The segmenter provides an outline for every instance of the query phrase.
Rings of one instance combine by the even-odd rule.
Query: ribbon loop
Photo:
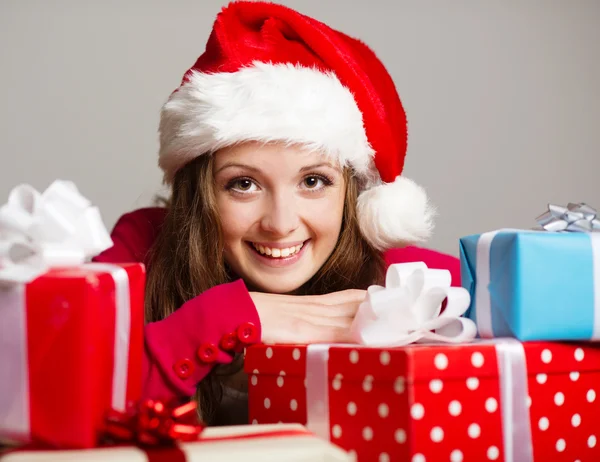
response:
[[[200,419],[196,411],[197,403],[193,400],[187,403],[169,402],[158,400],[146,400],[136,403],[131,403],[124,412],[113,410],[106,415],[105,427],[103,435],[106,440],[112,440],[116,442],[135,443],[151,446],[175,444],[176,442],[195,441],[206,426]]]
[[[390,265],[386,275],[386,287],[372,286],[367,290],[367,296],[359,308],[351,327],[351,333],[353,340],[360,344],[374,346],[403,346],[411,343],[428,341],[454,343],[470,341],[476,337],[476,327],[472,320],[462,317],[470,305],[470,295],[466,289],[459,287],[451,287],[451,276],[448,270],[429,269],[423,262],[411,263]],[[446,300],[446,308],[442,313],[442,304]]]
[[[0,283],[27,283],[48,270],[52,266],[78,265],[113,245],[112,241],[102,221],[99,210],[91,205],[90,201],[80,194],[74,183],[66,181],[55,181],[41,194],[31,186],[24,184],[15,187],[9,195],[7,203],[0,208]]]
[[[570,203],[565,207],[553,204],[548,204],[548,210],[541,215],[537,217],[536,222],[545,230],[551,232],[600,232],[600,222],[597,211],[590,206],[584,203]]]

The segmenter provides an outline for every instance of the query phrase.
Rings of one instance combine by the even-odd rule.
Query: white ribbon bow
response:
[[[11,192],[7,203],[0,208],[0,283],[9,284],[30,282],[53,266],[68,266],[84,264],[86,260],[111,247],[113,243],[102,221],[98,208],[92,206],[89,200],[82,196],[72,182],[64,181],[54,181],[42,195],[30,185],[24,184],[15,187]]]
[[[451,276],[448,270],[430,269],[422,262],[389,265],[386,276],[386,287],[372,286],[368,288],[366,298],[359,307],[351,328],[353,340],[360,344],[374,346],[404,346],[412,343],[433,342],[459,343],[473,340],[476,336],[477,330],[474,322],[462,316],[470,305],[470,293],[462,287],[451,287]],[[442,313],[442,302],[447,299],[446,307]]]

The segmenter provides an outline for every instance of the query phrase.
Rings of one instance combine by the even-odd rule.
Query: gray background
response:
[[[436,232],[428,246],[457,255],[459,236],[504,227],[533,227],[535,217],[551,202],[583,201],[600,208],[600,1],[524,0],[469,1],[377,0],[292,0],[281,2],[364,40],[376,51],[393,76],[409,117],[409,151],[405,174],[425,186],[439,211]],[[227,2],[212,0],[178,1],[0,0],[0,201],[4,203],[11,188],[24,181],[44,190],[55,178],[74,180],[83,193],[99,206],[109,228],[123,212],[148,205],[156,193],[163,191],[157,161],[157,128],[160,107],[202,50],[217,12]]]

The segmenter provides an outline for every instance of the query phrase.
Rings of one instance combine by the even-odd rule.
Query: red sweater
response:
[[[227,346],[228,340],[243,338],[251,342],[258,342],[261,338],[261,328],[258,314],[244,282],[240,279],[234,282],[213,287],[186,303],[179,309],[163,320],[147,324],[144,331],[145,345],[144,367],[143,371],[144,397],[168,399],[176,396],[189,397],[193,395],[197,385],[210,371],[215,364],[231,363],[234,354]],[[165,208],[145,208],[126,214],[119,219],[112,232],[114,246],[96,257],[94,261],[107,263],[146,262],[146,256],[156,237],[164,219]],[[429,268],[447,269],[451,272],[453,285],[460,286],[460,267],[458,258],[414,246],[401,249],[393,249],[385,253],[386,264],[420,261],[424,261]],[[223,316],[222,310],[214,310],[214,306],[227,307],[227,316]]]

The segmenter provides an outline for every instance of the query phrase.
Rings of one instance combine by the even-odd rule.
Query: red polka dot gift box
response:
[[[295,422],[305,424],[314,432],[356,455],[359,461],[477,461],[600,461],[600,447],[600,347],[590,343],[519,342],[514,339],[493,339],[459,345],[443,344],[418,344],[390,349],[347,345],[256,345],[247,349],[245,367],[249,377],[249,417],[253,423]]]

